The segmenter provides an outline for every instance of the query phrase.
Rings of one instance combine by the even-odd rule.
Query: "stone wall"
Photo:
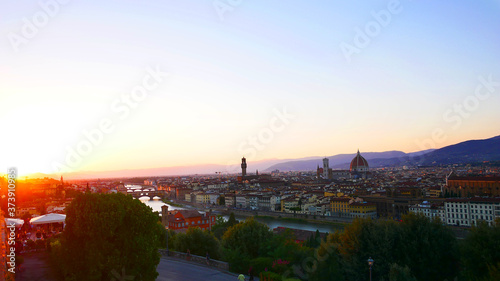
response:
[[[302,219],[306,220],[310,222],[330,222],[349,223],[353,221],[353,219],[349,217],[345,216],[339,217],[341,216],[324,216],[316,215],[316,216],[309,214],[299,214],[279,212],[266,211],[254,210],[227,210],[221,213],[228,216],[232,212],[238,216],[268,216],[278,218],[295,218]]]
[[[158,250],[162,256],[174,258],[198,264],[207,265],[207,261],[206,257],[194,255],[187,256],[187,254],[185,253],[173,251],[169,251],[167,256],[167,250],[163,249]],[[222,270],[228,271],[229,269],[229,264],[226,262],[210,259],[208,266]]]

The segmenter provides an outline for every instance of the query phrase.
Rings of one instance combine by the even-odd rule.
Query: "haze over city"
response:
[[[252,161],[274,158],[286,159],[347,153],[395,150],[410,152],[442,147],[467,140],[489,138],[499,134],[500,74],[499,1],[454,1],[453,5],[431,1],[289,1],[282,3],[245,0],[225,11],[213,1],[72,1],[52,7],[43,7],[35,1],[2,1],[0,32],[7,35],[0,42],[0,104],[0,122],[4,131],[1,167],[17,167],[21,175],[35,172],[50,173],[62,171],[100,171],[208,164],[238,163],[243,155]],[[67,159],[70,152],[76,150],[80,158]]]

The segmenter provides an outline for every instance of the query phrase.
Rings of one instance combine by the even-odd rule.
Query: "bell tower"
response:
[[[324,179],[329,179],[329,159],[325,157],[323,160],[323,175]]]
[[[246,175],[246,170],[247,166],[245,156],[244,158],[243,156],[241,165],[242,173],[242,177],[245,177]]]

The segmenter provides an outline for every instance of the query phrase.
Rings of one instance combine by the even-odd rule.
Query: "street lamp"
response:
[[[372,279],[372,268],[374,261],[371,257],[367,260],[369,267],[369,274],[370,278],[369,280],[371,281]]]
[[[168,205],[163,205],[162,208],[162,223],[166,231],[166,236],[167,256],[169,256],[169,246],[168,242],[169,234],[168,235],[169,229],[169,218]]]

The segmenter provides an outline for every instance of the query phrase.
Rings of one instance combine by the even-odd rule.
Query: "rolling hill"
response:
[[[500,161],[500,135],[492,138],[481,140],[471,140],[448,146],[438,149],[433,149],[411,153],[405,153],[400,151],[372,152],[362,153],[362,156],[369,162],[369,166],[373,168],[384,167],[413,166],[417,166],[421,165],[426,166],[474,163],[489,161]],[[322,158],[318,157],[317,159],[307,160],[296,160],[279,163],[269,167],[266,171],[278,170],[283,171],[298,171],[315,170],[318,165],[322,168]],[[351,161],[356,154],[340,154],[328,157],[330,161],[330,167],[334,169],[348,169]]]

